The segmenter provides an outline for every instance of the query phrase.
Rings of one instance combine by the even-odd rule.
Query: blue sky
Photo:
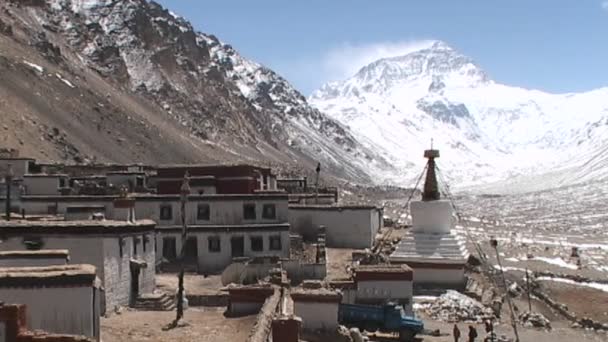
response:
[[[422,41],[432,39],[442,40],[473,59],[497,82],[552,92],[578,92],[608,86],[608,0],[505,0],[501,1],[475,0],[462,1],[448,0],[256,0],[160,0],[161,4],[191,21],[197,30],[214,34],[223,41],[232,45],[243,55],[275,70],[306,95],[326,82],[346,78],[372,59],[406,53]]]

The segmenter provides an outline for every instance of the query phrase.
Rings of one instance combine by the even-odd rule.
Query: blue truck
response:
[[[413,317],[406,316],[402,306],[391,303],[380,306],[351,304],[340,304],[339,311],[339,320],[340,324],[350,327],[354,327],[371,332],[379,331],[383,332],[398,333],[400,341],[413,341],[416,334],[421,333],[424,329],[424,325],[422,321]]]

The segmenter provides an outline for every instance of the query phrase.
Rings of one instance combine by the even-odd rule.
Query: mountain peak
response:
[[[487,83],[489,79],[485,72],[470,58],[462,54],[442,41],[433,41],[422,48],[403,55],[381,58],[363,67],[353,76],[345,81],[328,83],[310,96],[319,99],[340,96],[353,96],[358,97],[365,93],[383,94],[387,93],[392,89],[399,89],[403,86],[409,84],[408,89],[412,86],[421,86],[425,89],[432,89],[439,91],[446,86],[467,87],[476,87],[481,84]]]
[[[454,51],[454,49],[445,42],[440,40],[436,40],[438,41],[433,41],[431,46],[427,49],[432,50],[449,50]]]

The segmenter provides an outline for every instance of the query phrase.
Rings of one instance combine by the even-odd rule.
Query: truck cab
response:
[[[411,340],[417,334],[423,331],[424,325],[422,321],[413,317],[406,315],[402,306],[393,304],[387,304],[384,306],[385,320],[385,329],[393,331],[398,331],[400,336],[400,340],[405,341]]]

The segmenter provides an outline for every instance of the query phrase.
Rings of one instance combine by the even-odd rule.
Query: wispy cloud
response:
[[[299,58],[277,61],[268,65],[285,77],[302,92],[307,95],[327,82],[343,80],[353,75],[362,67],[379,59],[384,58],[404,55],[430,46],[434,40],[412,40],[408,41],[394,41],[363,44],[342,43],[313,55],[303,56]]]
[[[608,0],[604,0],[606,1],[602,1],[601,5],[602,9],[608,11]]]
[[[378,59],[404,55],[422,49],[431,45],[433,40],[418,40],[416,41],[384,42],[356,45],[345,43],[329,50],[325,55],[323,59],[322,66],[329,80],[341,80],[350,76],[357,72],[360,68]]]

